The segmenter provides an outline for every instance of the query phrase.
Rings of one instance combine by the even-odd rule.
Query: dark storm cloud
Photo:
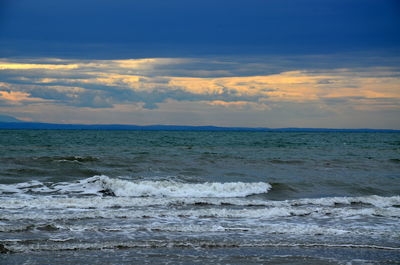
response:
[[[399,14],[400,10],[397,0],[294,0],[232,0],[228,1],[206,0],[201,1],[165,0],[132,1],[126,0],[111,1],[103,0],[3,0],[1,5],[0,34],[1,56],[100,58],[177,57],[208,55],[291,54],[311,54],[332,53],[348,51],[398,49],[400,40]]]

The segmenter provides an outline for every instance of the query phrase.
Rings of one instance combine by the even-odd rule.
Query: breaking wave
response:
[[[73,194],[80,194],[107,195],[121,197],[181,197],[204,198],[208,197],[215,198],[222,198],[245,197],[250,195],[266,193],[271,189],[271,184],[260,182],[253,183],[237,182],[219,183],[215,182],[195,183],[187,183],[169,180],[155,181],[134,181],[112,178],[102,175],[80,180],[74,183],[68,182],[63,182],[46,185],[38,181],[34,181],[12,185],[0,185],[0,194],[15,193],[50,193]]]

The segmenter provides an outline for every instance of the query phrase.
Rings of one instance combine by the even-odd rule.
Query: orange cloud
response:
[[[142,98],[141,100],[152,100],[157,99],[156,104],[169,98],[179,100],[196,100],[207,104],[240,108],[250,104],[263,104],[267,101],[271,103],[318,103],[324,106],[326,98],[338,102],[348,102],[376,108],[378,104],[394,107],[400,102],[400,80],[396,69],[388,68],[377,68],[333,69],[313,71],[299,70],[282,72],[277,74],[265,75],[217,77],[211,77],[185,76],[189,73],[184,70],[185,65],[190,64],[194,59],[156,58],[145,59],[111,60],[77,60],[45,59],[37,63],[34,59],[23,63],[8,62],[4,60],[0,61],[0,70],[14,70],[12,79],[24,82],[15,85],[17,90],[44,88],[48,91],[53,89],[61,94],[68,94],[66,100],[79,98],[81,94],[87,93],[95,98],[98,93],[107,97],[108,90],[128,90],[152,93],[152,96]],[[31,98],[29,93],[17,92],[2,92],[1,96],[11,102],[43,100]],[[213,76],[225,69],[207,70],[206,72]],[[36,69],[34,78],[26,72],[31,69]],[[126,98],[126,101],[138,102],[136,98]],[[118,104],[118,98],[114,101],[110,100],[114,104]],[[216,66],[218,62],[208,62]],[[119,93],[109,93],[110,97]],[[163,98],[159,97],[162,93],[166,94]],[[179,72],[181,68],[181,76],[176,76]],[[387,100],[391,100],[391,104],[387,104]],[[202,72],[196,69],[192,72]],[[20,72],[20,77],[14,74]],[[153,102],[141,102],[153,104]],[[378,98],[386,100],[375,100]],[[162,68],[171,65],[175,66]]]
[[[169,85],[173,87],[179,87],[190,92],[197,94],[221,94],[229,90],[239,96],[253,96],[268,97],[272,100],[304,101],[317,99],[318,90],[316,86],[318,80],[327,78],[327,76],[322,76],[316,77],[312,76],[308,76],[299,71],[294,72],[285,72],[277,75],[261,76],[232,77],[214,78],[171,77]]]
[[[0,70],[21,70],[40,69],[57,70],[64,69],[69,70],[78,68],[80,66],[77,64],[29,64],[9,63],[1,63],[0,61]]]
[[[30,97],[30,95],[29,93],[21,92],[17,92],[9,91],[11,92],[5,91],[0,91],[0,99],[2,99],[10,102],[16,104],[18,104],[22,102],[36,102],[51,101],[49,100],[45,100],[40,98],[36,98]]]

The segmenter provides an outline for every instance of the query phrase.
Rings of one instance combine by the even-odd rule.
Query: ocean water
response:
[[[400,264],[400,133],[298,132],[208,132],[172,131],[96,131],[74,130],[0,130],[0,264],[87,264],[88,260],[94,264],[368,264]]]

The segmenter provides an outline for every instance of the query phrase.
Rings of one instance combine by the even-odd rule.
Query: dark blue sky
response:
[[[361,51],[398,53],[400,40],[400,2],[396,0],[234,0],[227,1],[209,0],[196,1],[182,0],[149,0],[143,1],[121,0],[1,0],[0,9],[0,57],[42,57],[108,58],[157,57],[177,57],[211,55],[314,54],[326,54]]]

